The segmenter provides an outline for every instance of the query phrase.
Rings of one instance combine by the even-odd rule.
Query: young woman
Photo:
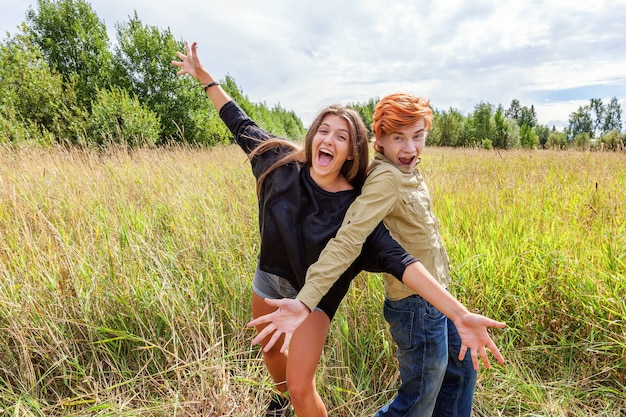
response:
[[[332,106],[323,110],[312,123],[307,133],[304,150],[293,142],[273,137],[259,127],[232,101],[198,59],[195,43],[186,45],[186,54],[177,52],[179,60],[171,63],[180,68],[178,75],[188,74],[199,81],[242,150],[249,156],[253,173],[257,179],[261,247],[253,283],[252,310],[255,318],[275,312],[271,299],[294,298],[303,285],[308,267],[315,262],[326,244],[338,230],[348,207],[357,196],[365,178],[368,161],[367,131],[357,113],[339,106]],[[263,332],[273,333],[273,325],[258,323],[257,328],[267,369],[281,392],[288,391],[297,416],[327,416],[326,407],[316,390],[315,373],[331,320],[353,277],[363,269],[376,272],[386,271],[399,279],[419,281],[426,288],[436,291],[438,284],[426,275],[417,260],[402,249],[381,223],[368,238],[359,257],[341,276],[311,313],[283,345],[289,344],[289,351],[277,348],[281,343],[280,334],[264,338]],[[468,336],[464,339],[477,346],[493,345],[485,329],[498,323],[485,317],[468,313],[456,300],[452,299],[459,317],[472,317],[462,329]]]

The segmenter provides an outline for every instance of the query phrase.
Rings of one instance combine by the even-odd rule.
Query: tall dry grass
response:
[[[543,415],[547,416],[626,415],[626,332],[624,327],[626,316],[626,159],[625,153],[523,152],[439,151],[430,157],[427,172],[436,192],[438,213],[443,224],[447,247],[455,261],[453,293],[480,311],[510,323],[500,342],[507,350],[508,365],[483,374],[480,383],[482,391],[477,400],[479,415]]]
[[[230,146],[210,150],[189,148],[91,151],[39,148],[0,148],[0,415],[21,416],[259,416],[272,387],[257,349],[249,347],[252,334],[244,327],[249,318],[250,283],[258,247],[254,182],[240,149]],[[476,416],[620,416],[625,408],[626,342],[624,326],[626,315],[626,154],[530,151],[505,152],[427,148],[420,168],[427,178],[453,265],[453,293],[469,307],[508,323],[507,330],[493,332],[508,364],[481,371],[475,399]],[[393,396],[398,380],[391,341],[382,318],[382,284],[379,276],[362,274],[355,282],[335,319],[318,374],[318,386],[333,416],[369,416]]]

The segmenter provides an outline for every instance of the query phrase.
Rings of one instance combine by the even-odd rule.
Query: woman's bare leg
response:
[[[263,358],[266,366],[278,390],[283,393],[287,391],[287,352],[281,354],[280,349],[283,342],[283,337],[267,352],[263,352]],[[253,292],[252,299],[252,312],[254,318],[271,313],[277,309],[266,304],[263,298]],[[267,325],[263,324],[256,327],[258,333]],[[268,340],[267,338],[260,343],[263,348]]]
[[[323,350],[330,323],[329,316],[319,311],[314,311],[300,326],[294,333],[289,346],[289,354],[287,360],[287,379],[292,403],[298,417],[327,417],[327,410],[316,389],[315,373]]]

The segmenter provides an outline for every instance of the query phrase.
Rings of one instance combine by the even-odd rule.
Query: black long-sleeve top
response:
[[[359,190],[328,192],[319,187],[310,176],[309,165],[295,162],[279,167],[266,177],[263,183],[258,204],[261,242],[259,258],[259,266],[261,270],[287,279],[298,292],[304,284],[307,270],[318,258],[325,245],[337,232],[349,206],[359,194]],[[406,267],[417,260],[403,249],[389,234],[381,222],[365,242],[361,254],[323,298],[318,306],[332,319],[353,278],[362,270],[390,273],[401,280]],[[271,136],[262,129],[234,102],[230,101],[220,109],[220,116],[232,133],[238,144],[247,155],[262,141]],[[255,155],[251,162],[252,170],[257,179],[286,149],[279,148]]]

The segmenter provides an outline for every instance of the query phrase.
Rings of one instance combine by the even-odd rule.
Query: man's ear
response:
[[[383,146],[382,139],[381,139],[377,137],[375,139],[375,145],[376,143],[377,147],[382,148]]]

